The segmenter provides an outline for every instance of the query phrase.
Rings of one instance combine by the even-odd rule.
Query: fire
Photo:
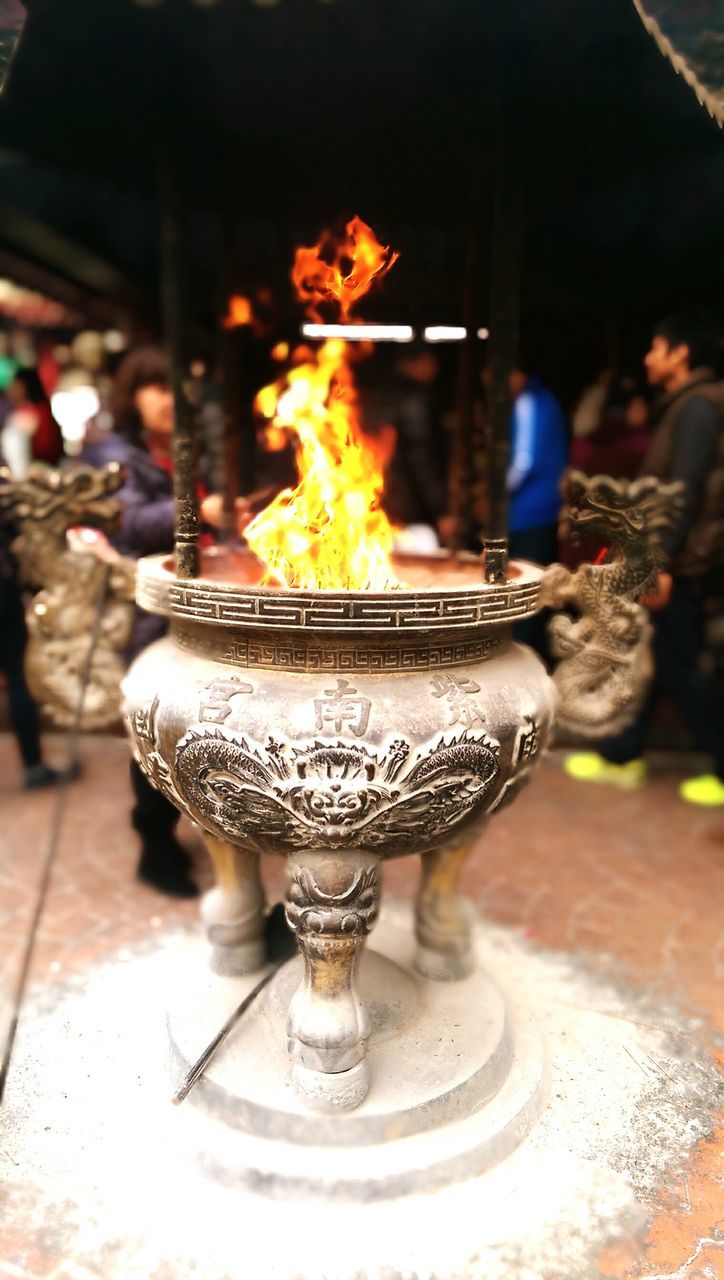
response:
[[[286,376],[258,393],[257,406],[276,428],[294,429],[298,440],[297,463],[300,481],[294,490],[286,489],[246,528],[246,538],[253,551],[267,566],[270,579],[301,589],[338,588],[383,590],[398,585],[389,561],[394,532],[381,506],[384,476],[372,449],[364,440],[359,429],[355,385],[344,341],[332,340],[324,343],[314,360],[290,369]]]
[[[249,299],[242,295],[231,295],[228,301],[228,311],[221,321],[221,327],[227,330],[253,324],[253,312],[252,305]]]
[[[299,298],[306,303],[309,318],[318,321],[322,319],[319,309],[321,304],[332,302],[337,305],[340,321],[349,321],[351,306],[366,294],[374,281],[387,273],[399,255],[379,243],[370,227],[357,216],[346,223],[345,234],[339,238],[327,230],[315,246],[297,249],[291,278]]]
[[[310,348],[296,348],[286,375],[260,391],[255,405],[275,429],[296,433],[299,482],[294,490],[286,489],[246,527],[247,543],[267,567],[267,580],[307,590],[323,588],[384,590],[398,585],[389,558],[393,543],[393,529],[381,505],[384,482],[383,466],[370,443],[364,440],[359,421],[356,390],[346,342],[335,340],[326,342],[316,353]],[[346,239],[336,246],[336,259],[328,264],[318,253],[335,242],[325,235],[315,249],[299,249],[292,274],[300,297],[313,307],[323,300],[335,300],[343,314],[398,257],[378,243],[371,230],[357,217],[347,224]]]

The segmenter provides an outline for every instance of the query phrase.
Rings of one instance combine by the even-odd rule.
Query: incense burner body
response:
[[[554,687],[536,654],[512,641],[512,624],[538,608],[541,570],[523,565],[502,588],[472,581],[472,566],[463,583],[384,592],[298,592],[207,579],[177,580],[162,557],[139,564],[138,601],[145,608],[170,618],[170,634],[139,657],[125,681],[126,710],[135,754],[153,784],[202,828],[217,871],[217,885],[202,903],[216,970],[227,973],[250,971],[263,964],[263,903],[258,859],[265,854],[286,855],[289,871],[287,917],[306,960],[306,977],[290,1009],[289,1036],[295,1086],[309,1104],[322,1109],[355,1106],[367,1088],[364,1051],[369,1021],[353,984],[356,956],[377,915],[379,861],[411,854],[421,855],[423,871],[416,909],[417,967],[427,978],[461,978],[471,967],[471,920],[456,890],[459,867],[486,819],[525,783],[552,727]]]
[[[512,643],[512,621],[536,609],[540,575],[533,567],[504,587],[391,592],[376,596],[363,593],[282,593],[260,588],[246,590],[198,580],[191,584],[175,581],[158,561],[141,564],[139,603],[171,616],[171,634],[142,655],[126,685],[131,730],[140,761],[158,787],[208,833],[265,854],[294,854],[301,849],[362,850],[383,858],[422,853],[458,836],[466,836],[524,780],[548,735],[553,713],[553,691],[541,661],[527,648]]]

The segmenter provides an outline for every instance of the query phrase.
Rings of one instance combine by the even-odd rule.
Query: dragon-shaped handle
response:
[[[37,590],[27,611],[28,641],[25,660],[26,674],[33,697],[60,728],[72,725],[82,699],[82,729],[105,728],[120,720],[120,683],[124,666],[121,653],[130,640],[135,589],[135,562],[115,555],[108,569],[108,583],[101,590],[106,567],[97,556],[68,543],[68,529],[82,524],[101,529],[112,529],[122,509],[115,495],[124,481],[119,465],[112,463],[99,470],[82,464],[57,471],[35,463],[23,479],[14,479],[5,471],[0,472],[0,521],[7,521],[16,535],[12,544],[22,585]],[[100,597],[104,605],[91,666],[87,671],[89,642]]]
[[[647,612],[638,601],[655,588],[659,572],[667,561],[660,542],[661,532],[672,524],[682,504],[682,483],[665,484],[651,477],[630,481],[601,476],[589,478],[575,470],[567,476],[568,521],[572,537],[600,539],[609,549],[604,564],[582,564],[574,573],[558,563],[551,566],[542,578],[541,606],[571,611],[556,615],[549,624],[552,652],[559,662],[552,676],[558,693],[556,723],[560,729],[578,736],[597,738],[617,734],[634,719],[647,694],[653,673],[651,650],[652,626]]]

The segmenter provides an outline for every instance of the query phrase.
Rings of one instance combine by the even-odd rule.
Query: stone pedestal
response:
[[[369,1200],[423,1191],[483,1172],[508,1155],[525,1138],[545,1102],[545,1067],[540,1041],[493,978],[479,969],[460,982],[437,982],[423,978],[415,971],[415,947],[409,909],[394,905],[383,913],[359,966],[359,992],[369,1014],[369,1094],[356,1110],[314,1115],[294,1093],[287,1050],[288,1009],[304,975],[301,956],[287,962],[240,1023],[183,1106],[203,1109],[237,1132],[238,1142],[223,1171],[224,1181],[261,1190],[270,1195]],[[202,962],[203,941],[190,940],[168,1017],[175,1085],[259,976],[223,977],[209,973]]]

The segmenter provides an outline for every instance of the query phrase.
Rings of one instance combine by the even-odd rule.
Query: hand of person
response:
[[[215,528],[220,527],[224,522],[223,496],[217,493],[212,493],[203,498],[200,504],[199,513],[202,522]]]
[[[33,436],[38,426],[38,415],[31,409],[27,407],[23,407],[14,411],[11,416],[14,425],[19,431],[28,436]]]
[[[241,496],[235,499],[235,512],[237,532],[240,537],[253,518],[254,513],[252,511],[248,501],[245,497]]]
[[[68,529],[66,533],[66,540],[69,548],[72,552],[94,556],[97,559],[107,564],[116,564],[121,558],[119,552],[110,544],[105,534],[99,530],[88,527],[75,526]]]
[[[439,538],[441,542],[445,547],[450,546],[456,536],[458,529],[458,522],[456,517],[451,514],[444,514],[438,518],[436,525]]]
[[[668,604],[670,599],[672,588],[672,576],[668,573],[658,573],[657,588],[650,594],[640,599],[640,604],[652,612],[657,612],[665,608]]]
[[[203,522],[215,528],[221,528],[233,522],[238,533],[241,534],[251,518],[251,512],[248,500],[242,496],[235,499],[235,510],[232,518],[224,509],[224,502],[222,494],[210,494],[203,499],[200,505],[200,517]]]

